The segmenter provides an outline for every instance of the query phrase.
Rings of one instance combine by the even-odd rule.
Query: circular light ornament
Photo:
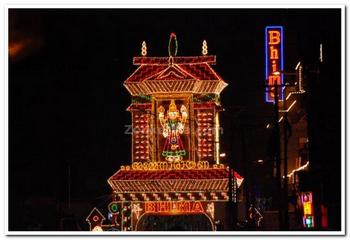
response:
[[[119,207],[117,202],[112,202],[108,205],[108,209],[111,213],[115,213],[114,214],[119,212]]]

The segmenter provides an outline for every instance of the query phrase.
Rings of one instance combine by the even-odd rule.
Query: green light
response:
[[[119,209],[118,206],[119,205],[115,202],[113,202],[109,204],[109,211],[112,213],[117,213]]]
[[[308,228],[311,228],[312,226],[312,216],[311,218],[310,216],[306,218],[305,221]]]
[[[118,206],[115,204],[114,203],[111,207],[111,210],[114,211],[114,212],[118,210]]]

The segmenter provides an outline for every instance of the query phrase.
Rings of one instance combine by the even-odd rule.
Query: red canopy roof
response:
[[[209,169],[173,170],[125,170],[127,169],[120,170],[111,177],[108,182],[114,191],[118,193],[140,193],[149,192],[153,193],[158,192],[227,192],[229,184],[229,171],[225,168],[211,168]],[[237,182],[237,186],[239,187],[243,181],[243,178],[237,173],[231,170]]]
[[[229,173],[227,169],[204,169],[202,170],[196,169],[192,170],[146,170],[120,170],[109,179],[112,180],[142,180],[169,179],[173,180],[174,179],[221,179],[229,177]],[[232,171],[237,179],[243,179],[238,173],[232,170]]]
[[[208,64],[215,64],[215,56],[199,56],[197,57],[134,57],[134,65],[140,65],[138,69],[124,82],[127,83],[132,83],[141,82],[145,80],[184,80],[188,79],[197,80],[215,80],[219,81],[222,80]]]

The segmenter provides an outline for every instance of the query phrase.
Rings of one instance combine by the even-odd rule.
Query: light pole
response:
[[[284,165],[283,163],[284,171],[283,185],[284,195],[283,193],[284,199],[284,226],[287,231],[289,228],[289,221],[288,202],[288,154],[288,113],[286,110],[284,113],[284,119],[283,123],[284,131],[283,136],[284,134],[284,145],[283,149],[284,153]],[[286,102],[284,99],[284,106],[286,106]],[[286,109],[286,107],[283,108]]]
[[[278,104],[279,100],[278,91],[281,86],[277,84],[277,80],[274,83],[274,113],[275,117],[274,122],[275,122],[276,140],[276,149],[275,153],[276,169],[276,180],[277,184],[276,189],[277,198],[278,212],[279,226],[280,230],[283,230],[283,213],[281,193],[281,158],[280,139],[279,118],[279,108]]]
[[[288,230],[289,228],[288,198],[288,142],[289,133],[288,132],[289,127],[288,118],[288,113],[286,105],[286,98],[282,98],[284,111],[283,118],[283,176],[283,187],[281,190],[281,148],[280,143],[279,108],[278,104],[279,100],[279,88],[286,87],[293,87],[296,85],[284,84],[277,84],[276,80],[273,85],[274,89],[274,111],[275,119],[274,119],[276,131],[276,150],[275,154],[276,168],[277,194],[277,198],[279,213],[279,221],[281,230]],[[286,76],[298,76],[298,73],[290,73],[277,71],[272,74],[277,75],[282,74]]]

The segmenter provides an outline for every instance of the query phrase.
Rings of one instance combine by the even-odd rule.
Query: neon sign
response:
[[[194,162],[196,161],[185,160],[187,161],[169,162],[162,161],[158,162],[136,162],[132,163],[131,167],[129,166],[121,166],[122,171],[123,170],[131,170],[129,169],[136,170],[178,170],[205,169],[209,169],[210,165],[208,161],[200,161]],[[213,167],[216,168],[224,168],[224,164],[214,164]]]
[[[274,89],[273,85],[276,83],[281,86],[284,82],[284,73],[283,75],[284,65],[283,32],[283,26],[267,26],[265,29],[265,63],[266,67],[265,72],[265,84],[267,85],[265,98],[266,102],[274,102]],[[278,93],[279,100],[283,100],[283,88],[279,86],[279,95]]]
[[[199,213],[204,212],[204,210],[201,202],[199,201],[178,201],[174,202],[170,201],[161,201],[157,202],[145,202],[145,213],[153,213],[166,214],[170,214]]]
[[[303,226],[309,228],[314,227],[314,222],[313,209],[312,192],[303,192],[305,193],[301,193],[301,200],[303,208]]]

